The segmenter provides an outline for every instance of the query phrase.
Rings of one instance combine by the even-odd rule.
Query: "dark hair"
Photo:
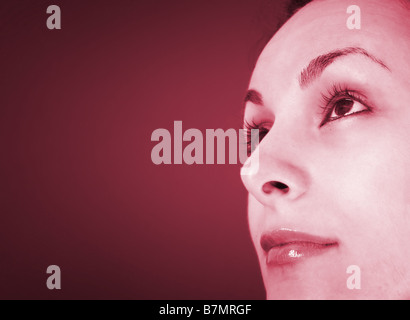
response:
[[[274,35],[295,13],[313,0],[282,0],[282,7],[278,7],[276,0],[262,0],[261,2],[260,11],[257,20],[262,29],[261,36],[251,51],[250,58],[251,69],[253,69],[260,53]]]
[[[280,21],[277,29],[278,29],[284,24],[298,11],[306,5],[311,2],[313,1],[311,0],[292,0],[288,1],[286,9],[286,14],[283,20]]]

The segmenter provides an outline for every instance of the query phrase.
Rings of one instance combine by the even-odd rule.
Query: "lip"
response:
[[[281,229],[268,232],[263,234],[260,241],[261,246],[266,255],[266,265],[283,265],[296,263],[310,257],[326,253],[329,250],[338,246],[337,240],[313,235],[288,229]]]

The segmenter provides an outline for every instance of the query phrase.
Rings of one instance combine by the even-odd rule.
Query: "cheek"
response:
[[[344,143],[332,150],[334,154],[327,167],[322,171],[325,178],[321,182],[329,187],[322,189],[326,194],[327,204],[332,205],[335,211],[338,229],[349,254],[362,263],[380,261],[386,258],[392,261],[401,259],[405,244],[410,240],[410,224],[409,220],[410,192],[410,142],[403,137],[409,136],[393,127],[384,127],[380,125],[377,131],[374,127],[370,130],[356,131],[352,138],[345,138]],[[362,260],[364,254],[367,260]]]
[[[406,245],[410,242],[410,141],[404,137],[410,137],[407,132],[379,126],[381,130],[356,131],[353,138],[347,138],[327,158],[328,165],[317,169],[317,178],[315,188],[315,194],[322,193],[323,205],[328,207],[333,214],[332,221],[334,229],[341,241],[342,264],[347,265],[356,265],[360,267],[362,274],[364,287],[377,289],[398,288],[408,283],[408,260],[410,256],[410,246]]]
[[[375,204],[382,207],[389,207],[399,205],[404,205],[408,203],[410,187],[410,138],[410,130],[397,119],[386,119],[379,117],[359,118],[343,122],[334,127],[338,129],[322,146],[320,158],[326,159],[317,169],[317,175],[322,176],[323,180],[319,178],[317,182],[324,192],[330,188],[332,195],[338,197],[346,205],[351,205],[355,207],[371,207]]]

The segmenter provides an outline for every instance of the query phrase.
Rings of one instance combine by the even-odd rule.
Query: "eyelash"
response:
[[[329,122],[337,120],[341,118],[347,117],[364,112],[368,112],[372,110],[365,101],[366,97],[362,94],[355,90],[351,90],[347,87],[340,85],[333,85],[331,89],[326,94],[322,94],[322,101],[323,107],[321,107],[323,110],[324,118],[320,124],[319,127],[323,126]],[[366,109],[346,115],[339,116],[331,119],[331,115],[338,102],[348,99],[359,103],[363,105]]]
[[[320,107],[323,109],[324,119],[320,122],[319,128],[330,122],[346,117],[364,112],[371,112],[372,110],[365,101],[366,97],[362,94],[355,90],[350,89],[341,85],[333,85],[329,91],[325,94],[321,94],[323,107]],[[337,103],[345,99],[353,100],[354,102],[358,102],[363,105],[366,109],[346,115],[339,116],[334,118],[331,118],[332,113],[335,108]],[[266,136],[270,129],[263,126],[265,123],[256,124],[253,120],[249,123],[246,119],[244,122],[244,126],[246,133],[247,152],[249,157],[252,152],[252,129],[256,129],[259,130],[259,135],[258,144]]]
[[[249,122],[245,120],[244,122],[244,126],[246,133],[246,134],[247,153],[249,157],[253,151],[252,148],[252,131],[250,130],[259,130],[258,143],[264,138],[269,131],[270,130],[264,127],[263,126],[264,123],[256,124],[253,120]]]

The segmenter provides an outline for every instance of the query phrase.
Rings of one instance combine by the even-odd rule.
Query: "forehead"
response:
[[[280,87],[287,88],[297,80],[297,75],[310,61],[318,56],[336,49],[348,47],[360,47],[375,55],[380,59],[387,62],[391,69],[407,79],[409,72],[404,70],[410,70],[410,63],[408,57],[410,53],[410,11],[404,7],[400,1],[360,0],[353,2],[360,8],[361,24],[361,30],[350,30],[345,23],[352,14],[347,12],[347,8],[351,5],[351,1],[339,0],[317,0],[310,3],[293,16],[275,35],[264,49],[257,62],[251,81],[251,86],[265,86],[269,92],[269,83],[265,79],[280,79],[280,83],[275,83],[275,87],[280,90]]]

